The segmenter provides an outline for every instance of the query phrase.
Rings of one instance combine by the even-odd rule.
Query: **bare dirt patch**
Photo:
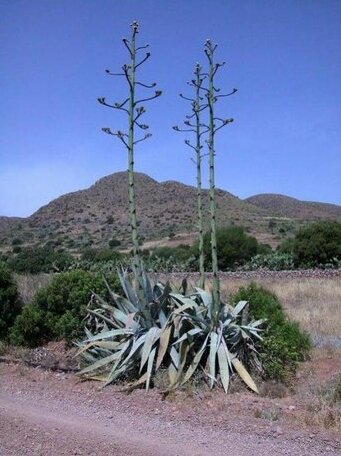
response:
[[[128,455],[204,455],[209,454],[243,456],[258,455],[264,452],[277,455],[341,455],[341,435],[333,428],[327,429],[317,425],[312,426],[302,418],[306,409],[304,379],[308,374],[312,382],[316,380],[324,382],[341,369],[341,355],[336,356],[328,367],[324,358],[314,355],[314,359],[304,364],[294,391],[286,391],[284,397],[277,398],[259,397],[243,390],[226,395],[218,390],[211,391],[193,386],[164,399],[159,390],[155,389],[147,393],[141,389],[127,395],[119,391],[120,386],[111,386],[103,390],[94,382],[81,382],[75,375],[28,367],[23,365],[0,364],[0,456],[40,455]]]

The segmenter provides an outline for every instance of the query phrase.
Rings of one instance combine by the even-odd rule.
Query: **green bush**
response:
[[[72,256],[66,252],[59,250],[57,251],[47,245],[43,247],[29,248],[23,249],[15,256],[8,258],[8,264],[12,270],[18,273],[29,273],[36,274],[42,272],[47,272],[66,271],[71,264],[73,260]]]
[[[17,288],[12,276],[12,273],[4,262],[0,262],[0,339],[5,339],[7,336],[9,328],[12,326],[16,317],[21,311],[21,304],[19,300]]]
[[[103,280],[101,274],[92,274],[88,272],[80,270],[75,270],[70,272],[58,274],[47,287],[38,290],[32,301],[29,305],[25,306],[21,314],[17,318],[11,332],[11,339],[12,343],[20,345],[37,346],[49,341],[57,339],[64,339],[70,341],[77,337],[82,333],[84,325],[83,319],[86,313],[86,307],[93,291],[103,297],[106,297],[107,291]],[[119,288],[118,279],[113,275],[109,281],[114,290]]]
[[[197,258],[198,254],[195,248],[193,248],[188,245],[180,245],[176,247],[159,247],[150,252],[144,252],[144,257],[143,259],[146,269],[150,271],[163,272],[186,272],[198,270],[198,260]]]
[[[290,270],[294,269],[294,265],[293,254],[289,253],[274,252],[270,254],[259,254],[251,258],[251,259],[245,266],[245,270],[255,270],[261,268],[265,268],[271,270]]]
[[[120,260],[122,256],[119,252],[111,250],[112,249],[104,249],[86,248],[82,253],[81,257],[81,261],[100,262],[114,261],[118,261]]]
[[[242,227],[230,226],[231,227],[219,228],[217,231],[217,241],[218,263],[219,270],[224,270],[234,268],[237,266],[242,265],[258,253],[259,249],[258,241],[254,237],[246,235]],[[206,233],[204,236],[204,249],[206,268],[210,268],[211,250],[211,240],[210,233]]]
[[[300,229],[295,238],[293,246],[293,249],[295,265],[299,267],[312,267],[330,265],[341,260],[341,223],[334,221],[321,221]]]
[[[253,283],[247,287],[242,287],[233,298],[233,302],[237,302],[241,300],[247,300],[249,303],[249,311],[252,317],[256,319],[267,319],[265,332],[261,335],[264,339],[259,348],[260,354],[264,369],[264,376],[269,379],[279,380],[288,383],[291,381],[299,362],[305,359],[311,346],[309,336],[299,328],[298,323],[288,320],[276,295],[263,288]]]

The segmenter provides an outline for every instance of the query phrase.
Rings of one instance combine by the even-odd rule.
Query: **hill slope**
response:
[[[243,200],[266,211],[274,216],[311,220],[322,219],[341,219],[341,206],[325,203],[303,201],[283,195],[277,194],[259,194]]]
[[[0,217],[0,240],[2,251],[10,248],[14,238],[20,239],[24,245],[49,243],[75,250],[91,245],[105,247],[111,239],[116,239],[129,248],[130,242],[127,197],[127,172],[119,172],[103,178],[87,189],[63,195],[44,206],[27,219]],[[226,225],[232,223],[243,226],[261,241],[277,245],[281,228],[283,233],[292,230],[303,221],[322,218],[332,218],[341,219],[341,207],[322,203],[307,203],[280,195],[260,195],[242,200],[228,192],[217,189],[216,195],[218,218],[218,225]],[[174,234],[196,232],[196,188],[174,181],[158,182],[143,173],[136,173],[137,214],[139,223],[139,234],[145,241],[165,238]],[[208,228],[208,190],[203,190],[203,202],[206,228]],[[278,217],[276,230],[269,227],[269,220]]]

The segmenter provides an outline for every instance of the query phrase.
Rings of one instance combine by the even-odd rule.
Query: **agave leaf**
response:
[[[246,384],[249,388],[258,394],[259,394],[259,391],[254,381],[244,366],[238,358],[234,358],[233,360],[232,358],[232,363],[235,369],[241,378]]]
[[[252,329],[249,329],[250,334],[251,334],[255,337],[261,341],[263,341],[263,337],[259,335],[257,331]]]
[[[119,272],[118,271],[119,280],[120,278],[121,285],[127,298],[136,308],[140,309],[140,304],[137,296],[134,290],[129,281],[124,275]]]
[[[154,347],[151,351],[148,360],[147,369],[146,388],[147,392],[149,390],[150,380],[152,372],[153,365],[156,352],[156,348]]]
[[[176,369],[178,369],[180,362],[180,357],[178,352],[173,345],[170,350],[170,354],[172,362],[174,365]]]
[[[230,352],[228,348],[225,340],[224,337],[221,339],[221,343],[224,347],[224,348],[226,355],[227,359],[230,369],[231,372],[233,369],[232,363],[232,359],[234,359],[235,355]]]
[[[82,357],[89,363],[93,363],[97,361],[97,358],[90,353],[86,351],[87,352],[82,353]]]
[[[189,298],[177,293],[170,293],[171,298],[175,301],[176,304],[181,304],[181,306],[190,305],[190,307],[194,307],[198,305],[197,304],[193,299]],[[179,310],[181,308],[180,306]]]
[[[93,347],[96,347],[105,348],[109,350],[115,350],[121,342],[107,341],[94,341],[96,342],[91,342],[86,344],[82,347],[79,350],[74,356],[75,357],[79,356],[80,355],[84,352]]]
[[[228,353],[224,345],[224,343],[220,343],[219,345],[218,352],[218,359],[220,375],[222,384],[226,394],[229,386],[230,375],[229,360]]]
[[[170,326],[166,326],[162,331],[160,337],[160,341],[159,345],[157,358],[156,363],[155,371],[157,371],[161,364],[167,351],[169,343],[170,335],[171,335],[172,327]]]
[[[233,312],[235,316],[239,316],[238,315],[244,308],[247,304],[249,302],[245,301],[239,301],[233,309]]]
[[[181,385],[182,385],[188,381],[191,377],[195,371],[199,364],[203,354],[205,351],[207,344],[209,336],[207,336],[204,341],[200,349],[195,356],[191,364],[187,370],[185,375],[181,383]]]
[[[123,364],[126,364],[133,356],[141,346],[144,342],[146,338],[146,334],[143,334],[143,335],[133,342],[131,349],[128,355],[124,361],[123,360]]]
[[[117,329],[122,328],[122,324],[117,323],[115,320],[112,320],[99,312],[95,310],[89,309],[88,308],[87,312],[92,315],[97,317],[101,320],[113,327]]]
[[[178,339],[172,344],[175,345],[180,343],[187,339],[188,339],[197,334],[203,331],[202,330],[201,328],[194,328],[185,333]]]
[[[113,293],[114,298],[115,297],[117,305],[116,307],[126,313],[132,312],[136,312],[140,309],[137,307],[131,302],[126,298],[122,296],[115,293]]]
[[[140,368],[140,372],[141,372],[144,366],[147,361],[153,345],[160,335],[161,329],[156,327],[151,327],[153,328],[150,328],[146,335],[146,338],[142,351]]]
[[[79,372],[79,375],[83,375],[103,367],[108,364],[111,363],[116,360],[120,353],[116,352],[115,353],[111,355],[101,359],[87,367],[83,369]]]
[[[210,335],[210,348],[208,362],[209,366],[210,380],[210,386],[211,390],[213,388],[216,377],[216,367],[215,369],[216,363],[217,348],[218,334],[214,331],[212,331]]]
[[[127,308],[123,305],[121,301],[120,296],[115,293],[110,289],[108,289],[110,299],[114,307],[124,312],[127,312]],[[108,285],[107,286],[108,288]]]
[[[143,283],[147,302],[149,302],[149,303],[153,301],[153,293],[151,285],[149,278],[147,274],[143,273]]]
[[[193,345],[194,344],[189,344],[186,342],[182,342],[179,350],[180,364],[178,368],[178,378],[179,380],[181,376],[187,360],[187,356],[190,349]]]
[[[136,314],[136,312],[132,313],[130,313],[127,315],[127,319],[125,323],[125,326],[126,328],[137,329],[139,325],[138,324],[138,323],[134,321],[134,318]]]
[[[209,308],[212,304],[212,294],[207,291],[202,289],[198,287],[194,287],[194,288],[200,297],[204,305]]]
[[[112,330],[101,332],[96,335],[92,336],[84,341],[85,342],[90,342],[105,339],[114,337],[122,335],[130,335],[135,333],[132,330],[128,329],[115,329],[117,330]]]
[[[91,339],[89,338],[93,337],[93,335],[90,330],[86,327],[84,327],[84,329],[87,339]]]
[[[254,327],[252,328],[260,330],[262,329],[257,327],[263,324],[268,320],[264,319],[260,319],[255,321],[254,321],[248,324],[250,325],[247,326]]]
[[[107,386],[113,382],[115,380],[122,374],[127,371],[126,370],[127,366],[123,366],[123,367],[113,369],[112,371],[107,378],[103,388]]]
[[[106,380],[106,376],[104,375],[91,375],[86,377],[87,379],[96,381],[105,382]]]
[[[162,327],[166,324],[167,320],[167,318],[163,310],[160,310],[158,316],[159,316],[159,320],[160,324]]]
[[[107,378],[107,380],[105,386],[109,384],[127,369],[127,363],[124,363],[124,356],[131,343],[130,339],[124,343],[120,345],[123,347],[118,351],[115,353],[117,353],[117,357],[113,366]],[[120,366],[120,364],[123,359],[123,365]]]
[[[147,372],[145,372],[140,378],[131,384],[119,390],[121,392],[130,392],[142,384],[146,382],[147,376]]]
[[[169,385],[175,385],[177,380],[177,370],[173,363],[170,363],[169,367],[168,367]],[[167,390],[169,389],[168,387]]]
[[[178,307],[177,309],[173,310],[172,314],[175,316],[175,315],[179,315],[183,313],[187,310],[193,308],[197,305],[194,301],[181,305],[183,306]]]

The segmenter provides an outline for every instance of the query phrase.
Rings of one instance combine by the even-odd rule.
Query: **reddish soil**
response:
[[[211,454],[218,456],[257,456],[261,454],[306,456],[325,455],[341,455],[341,437],[334,431],[308,426],[300,418],[300,395],[308,377],[312,381],[324,381],[341,370],[341,356],[332,359],[316,359],[303,365],[296,387],[296,393],[291,393],[282,398],[259,397],[243,390],[226,395],[218,390],[211,391],[193,388],[178,392],[165,400],[156,388],[147,393],[143,390],[138,390],[128,395],[119,391],[119,386],[111,386],[101,390],[97,382],[81,382],[75,375],[49,371],[17,364],[0,364],[0,456],[33,455],[37,456],[82,455],[144,456],[181,455],[197,456]]]

